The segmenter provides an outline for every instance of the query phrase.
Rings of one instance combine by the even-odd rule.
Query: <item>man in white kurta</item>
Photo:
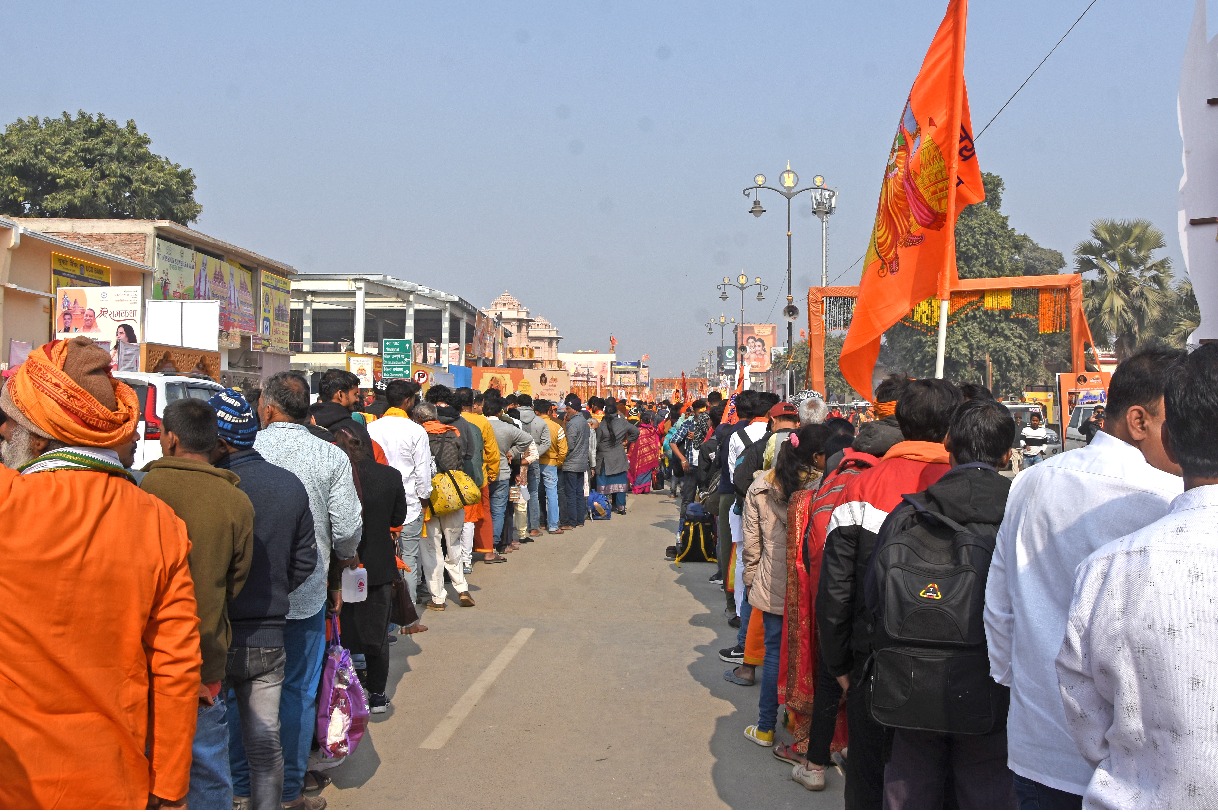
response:
[[[1085,808],[1213,808],[1218,806],[1218,614],[1218,437],[1212,427],[1218,423],[1218,346],[1205,346],[1193,353],[1183,371],[1169,383],[1166,394],[1168,452],[1182,465],[1185,492],[1173,501],[1168,515],[1145,528],[1102,547],[1079,567],[1064,642],[1056,663],[1066,722],[1080,753],[1094,771],[1083,796]]]

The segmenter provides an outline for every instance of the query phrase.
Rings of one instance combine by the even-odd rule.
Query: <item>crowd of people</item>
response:
[[[609,400],[568,395],[561,404],[506,393],[393,380],[365,396],[355,375],[337,368],[321,374],[315,400],[303,373],[274,374],[256,394],[223,389],[208,400],[184,398],[166,405],[159,428],[160,458],[133,471],[141,410],[134,391],[111,375],[112,358],[87,338],[50,342],[7,375],[0,397],[0,522],[8,529],[0,545],[0,584],[15,607],[0,637],[0,776],[0,805],[6,807],[325,808],[320,791],[341,758],[317,746],[319,688],[331,626],[351,653],[371,715],[388,710],[389,647],[400,635],[427,632],[416,608],[474,607],[468,580],[476,563],[499,564],[545,532],[558,535],[580,528],[602,503],[624,514],[626,491],[647,492],[659,462],[659,440],[649,416]],[[343,575],[355,572],[364,600],[343,602]]]
[[[866,418],[850,421],[813,396],[795,404],[763,392],[742,391],[733,399],[734,420],[725,419],[723,404],[695,400],[669,437],[684,523],[693,522],[703,504],[718,518],[718,566],[710,580],[724,584],[733,642],[719,652],[729,684],[758,687],[757,718],[742,734],[791,766],[791,777],[809,790],[823,790],[835,762],[843,774],[846,808],[1204,808],[1218,805],[1214,688],[1218,555],[1212,531],[1218,507],[1218,347],[1205,346],[1191,353],[1149,347],[1124,360],[1112,376],[1106,407],[1089,422],[1088,446],[1041,461],[1040,422],[1018,437],[1011,411],[982,386],[891,376],[880,383]],[[1012,453],[1035,456],[1039,464],[1009,476]]]
[[[340,627],[373,715],[389,709],[389,647],[400,635],[428,632],[417,611],[475,606],[469,583],[475,564],[502,564],[544,533],[560,535],[628,510],[627,493],[670,492],[678,504],[676,559],[691,542],[693,524],[709,525],[732,641],[720,654],[729,684],[758,687],[757,718],[742,734],[791,766],[791,778],[810,790],[825,789],[834,762],[843,768],[846,808],[954,808],[1202,807],[1218,805],[1214,698],[1218,493],[1218,351],[1145,349],[1120,363],[1089,445],[1004,477],[1016,439],[1016,421],[983,386],[893,375],[876,386],[876,402],[853,421],[811,393],[789,401],[752,389],[672,404],[567,396],[560,404],[516,394],[394,380],[365,397],[355,376],[339,369],[321,375],[316,402],[302,373],[277,373],[259,393],[223,392],[168,404],[160,424],[161,458],[132,471],[140,409],[134,392],[111,375],[112,358],[85,337],[37,347],[0,389],[0,578],[9,611],[0,639],[0,804],[6,807],[319,808],[334,758],[315,741],[328,624]],[[343,577],[361,572],[365,599],[343,602]]]

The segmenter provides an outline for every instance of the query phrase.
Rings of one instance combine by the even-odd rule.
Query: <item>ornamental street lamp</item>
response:
[[[789,367],[793,343],[793,324],[800,311],[794,303],[792,287],[792,244],[791,203],[796,196],[809,191],[812,204],[812,212],[821,220],[822,232],[822,264],[821,287],[827,286],[827,218],[834,213],[836,208],[836,191],[826,187],[824,177],[818,174],[813,178],[813,186],[798,188],[798,175],[792,170],[788,161],[786,169],[779,176],[780,188],[766,185],[766,177],[762,174],[756,174],[754,185],[744,189],[743,193],[747,198],[751,193],[754,201],[748,212],[758,218],[766,212],[759,201],[759,191],[763,189],[779,193],[787,200],[787,267],[786,271],[787,293],[787,304],[783,311],[787,321],[787,344],[786,351],[788,362],[787,385],[788,397],[793,387],[793,371]]]
[[[758,289],[756,296],[757,301],[764,301],[764,293],[769,287],[763,284],[761,279],[758,275],[750,284],[749,277],[742,271],[736,279],[732,280],[725,276],[722,283],[718,284],[721,300],[727,301],[729,297],[728,292],[729,287],[739,289],[741,295],[740,318],[736,325],[736,341],[739,353],[744,353],[741,338],[741,333],[744,323],[745,292],[753,287]],[[741,356],[738,354],[738,364]],[[724,323],[721,316],[721,324]]]

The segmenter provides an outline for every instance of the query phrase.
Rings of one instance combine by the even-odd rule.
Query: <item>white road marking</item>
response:
[[[606,539],[602,537],[597,539],[592,546],[573,570],[571,574],[576,575],[580,574],[585,571],[593,559],[600,550],[604,544]]]
[[[527,642],[536,629],[530,628],[521,628],[461,697],[422,743],[419,748],[435,750],[443,748],[454,733],[497,678],[506,668]]]

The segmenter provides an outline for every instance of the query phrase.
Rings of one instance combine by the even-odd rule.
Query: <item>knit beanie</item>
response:
[[[219,436],[234,448],[245,449],[253,447],[258,428],[258,422],[250,405],[238,391],[228,388],[209,399],[208,404],[215,409]]]

